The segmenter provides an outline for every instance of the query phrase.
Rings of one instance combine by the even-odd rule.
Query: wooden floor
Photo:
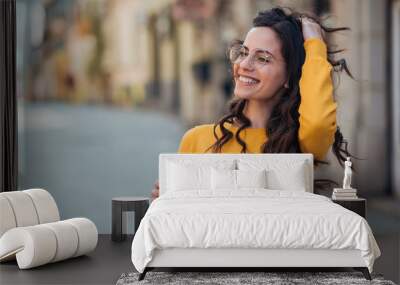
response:
[[[0,264],[0,285],[19,284],[92,284],[115,284],[122,273],[135,271],[130,256],[132,237],[123,242],[111,242],[111,235],[99,235],[99,241],[96,250],[87,256],[83,256],[27,270],[19,270],[15,261]],[[399,280],[398,275],[400,247],[400,236],[397,234],[385,236],[375,235],[376,239],[382,251],[382,256],[377,259],[374,268],[374,273],[384,274],[385,279],[393,280],[396,284]],[[304,271],[344,271],[342,268],[319,270],[315,268],[309,268]],[[293,272],[293,268],[288,270]]]
[[[111,235],[99,235],[99,241],[96,250],[88,255],[46,265],[32,269],[24,270],[19,270],[15,261],[0,264],[0,285],[17,284],[115,284],[122,273],[135,271],[130,258],[131,238],[119,243],[111,242]]]

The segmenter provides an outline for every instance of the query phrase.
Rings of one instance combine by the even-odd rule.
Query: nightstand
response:
[[[338,200],[334,200],[332,199],[333,202],[338,204],[345,208],[354,212],[365,218],[366,218],[366,199],[362,198],[356,198],[358,199]]]
[[[116,197],[112,199],[112,241],[122,241],[126,239],[126,223],[123,222],[123,212],[135,211],[135,232],[136,232],[142,219],[144,216],[149,206],[150,199],[146,197]]]

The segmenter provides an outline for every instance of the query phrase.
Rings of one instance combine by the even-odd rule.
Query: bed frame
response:
[[[207,249],[191,248],[167,248],[169,249],[155,250],[153,259],[139,276],[139,280],[143,280],[147,272],[156,268],[205,268],[209,269],[218,268],[230,268],[236,271],[244,271],[256,268],[338,268],[349,267],[362,272],[367,281],[372,279],[359,250],[301,249],[268,249],[240,248],[211,248]],[[240,158],[253,159],[272,159],[304,160],[308,166],[308,187],[305,191],[313,193],[313,158],[312,154],[160,154],[159,161],[159,173],[160,195],[165,194],[166,176],[166,160],[187,159],[211,160],[224,159],[236,159]]]
[[[240,271],[251,270],[255,268],[291,268],[326,268],[349,267],[362,272],[367,281],[372,279],[359,250],[294,249],[242,249],[234,248],[218,249],[212,248],[208,249],[178,248],[169,248],[171,249],[156,250],[152,260],[145,269],[139,276],[139,280],[143,280],[147,272],[157,268],[205,268],[209,269],[216,268],[231,268]]]

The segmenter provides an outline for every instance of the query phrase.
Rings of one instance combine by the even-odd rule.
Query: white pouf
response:
[[[0,262],[16,258],[20,269],[27,269],[45,264],[83,255],[95,249],[98,241],[98,234],[97,229],[94,223],[88,219],[84,218],[75,218],[63,221],[59,221],[59,212],[56,204],[53,198],[46,190],[40,189],[29,189],[31,190],[7,192],[0,193]]]

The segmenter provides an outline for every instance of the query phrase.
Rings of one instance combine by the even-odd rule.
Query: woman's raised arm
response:
[[[322,30],[318,24],[310,20],[303,18],[302,23],[303,26],[304,46],[306,54],[305,62],[302,68],[302,74],[300,82],[300,89],[301,101],[299,109],[299,121],[300,125],[299,130],[299,140],[301,151],[308,153],[313,153],[315,158],[322,161],[333,143],[336,130],[336,111],[337,105],[333,98],[333,87],[331,74],[332,68],[331,64],[327,61],[327,48],[323,40]]]

